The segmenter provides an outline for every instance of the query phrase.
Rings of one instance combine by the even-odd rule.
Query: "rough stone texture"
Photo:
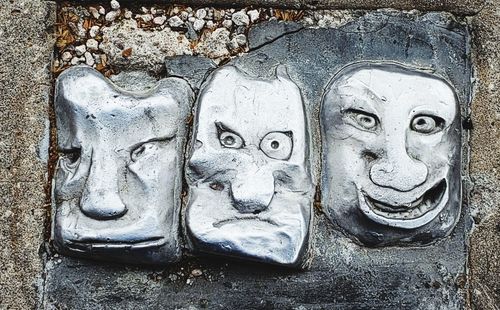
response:
[[[0,5],[0,195],[0,309],[29,309],[35,307],[37,296],[36,287],[42,285],[41,272],[43,267],[39,249],[43,245],[46,213],[49,209],[45,204],[44,188],[46,183],[49,121],[48,117],[49,97],[51,86],[51,77],[49,64],[54,42],[52,38],[52,26],[55,21],[55,3],[48,1],[21,0],[17,1],[2,1]]]
[[[315,231],[312,244],[313,260],[309,271],[299,271],[233,261],[220,258],[185,258],[177,265],[161,270],[106,264],[67,258],[51,258],[46,267],[46,281],[43,308],[118,309],[149,308],[270,309],[294,308],[311,309],[460,309],[465,305],[465,288],[466,237],[470,222],[467,210],[463,208],[461,220],[450,236],[441,241],[425,247],[389,247],[377,249],[358,246],[327,221],[319,206],[315,210]],[[464,111],[469,97],[470,71],[465,26],[448,14],[403,14],[393,11],[369,13],[337,29],[304,29],[284,35],[230,62],[239,66],[252,75],[272,76],[277,63],[286,64],[292,80],[297,83],[303,92],[312,130],[315,179],[318,183],[319,159],[318,109],[322,91],[334,73],[348,63],[363,59],[372,60],[389,59],[425,67],[433,66],[438,73],[448,78],[456,88]],[[191,276],[193,269],[200,269],[203,275],[199,277]],[[179,75],[189,74],[174,66],[169,65]]]
[[[472,115],[474,127],[471,133],[471,151],[470,174],[474,187],[471,193],[470,206],[475,225],[470,240],[469,267],[469,275],[470,307],[474,309],[500,309],[500,203],[500,105],[499,98],[500,78],[500,50],[500,25],[497,20],[500,15],[500,1],[492,0],[477,16],[471,17],[473,46],[472,56],[476,69],[477,87],[472,106]]]
[[[218,0],[212,2],[222,6],[238,6],[242,7],[253,6],[276,7],[295,9],[368,9],[391,8],[406,10],[418,9],[424,11],[447,11],[463,15],[470,15],[479,12],[487,0],[463,0],[459,1],[453,0],[367,0],[363,1],[359,0],[267,0]],[[206,6],[208,1],[202,0],[179,0],[175,3],[197,6]],[[144,3],[158,2],[171,3],[171,1],[165,0],[145,0]],[[121,3],[131,3],[137,0],[122,0]],[[81,2],[87,2],[90,0],[75,0]]]
[[[283,21],[273,20],[260,23],[249,29],[248,37],[250,50],[255,49],[265,44],[273,41],[280,37],[289,33],[297,32],[301,29],[303,29],[303,25],[299,24],[295,22],[289,22]]]

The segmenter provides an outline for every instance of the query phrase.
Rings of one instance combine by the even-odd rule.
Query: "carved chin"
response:
[[[399,205],[392,205],[382,201],[374,199],[362,190],[358,190],[358,197],[360,208],[367,218],[375,222],[387,226],[405,229],[415,229],[423,226],[431,222],[444,208],[448,201],[448,185],[444,178],[417,199],[412,202]]]

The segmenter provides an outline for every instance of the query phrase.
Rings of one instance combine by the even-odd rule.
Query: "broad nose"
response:
[[[118,179],[117,181],[118,169],[116,159],[103,157],[97,158],[93,157],[91,160],[91,165],[80,202],[80,208],[85,215],[92,218],[100,220],[105,220],[118,218],[124,215],[128,211],[120,196],[118,190]]]
[[[259,213],[267,209],[274,195],[274,178],[271,171],[266,171],[266,169],[260,169],[237,175],[231,184],[231,197],[233,201],[233,205],[240,213]]]
[[[370,178],[374,184],[384,187],[388,187],[400,191],[409,191],[424,183],[428,175],[428,170],[425,164],[417,159],[413,158],[408,154],[404,135],[398,139],[392,137],[386,138],[386,145],[379,158],[375,159],[370,169]]]

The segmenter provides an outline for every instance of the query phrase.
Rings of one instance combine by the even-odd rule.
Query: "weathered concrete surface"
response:
[[[334,0],[282,0],[219,0],[211,2],[223,6],[239,7],[256,6],[297,9],[368,9],[391,8],[403,10],[408,10],[417,9],[423,11],[446,11],[461,15],[470,15],[475,14],[480,11],[485,4],[486,0],[406,0]],[[209,5],[207,1],[201,0],[179,0],[174,2],[176,3],[197,6],[204,6]],[[173,2],[166,0],[146,0],[142,3],[163,2],[169,4]],[[135,0],[122,0],[123,3],[128,3],[136,2]],[[75,2],[96,2],[88,0],[75,0]]]
[[[0,6],[0,245],[0,309],[29,309],[35,306],[37,298],[36,286],[40,284],[42,265],[39,249],[43,245],[46,212],[44,187],[47,170],[46,164],[48,144],[47,140],[49,96],[51,86],[49,64],[54,43],[52,39],[52,26],[55,21],[55,3],[48,1],[19,0],[21,1],[1,1]]]
[[[478,80],[476,92],[472,106],[472,111],[474,126],[471,137],[471,152],[470,173],[474,188],[471,194],[470,205],[475,224],[470,240],[469,265],[469,275],[470,307],[474,309],[500,309],[500,179],[500,104],[499,100],[500,78],[500,25],[498,21],[500,14],[500,1],[492,0],[478,15],[471,18],[473,46],[472,54]]]

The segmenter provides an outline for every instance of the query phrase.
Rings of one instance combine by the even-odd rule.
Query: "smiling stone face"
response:
[[[200,251],[289,266],[297,266],[301,264],[308,242],[313,196],[313,187],[309,171],[307,127],[301,94],[297,86],[290,80],[282,67],[277,69],[277,78],[269,81],[251,78],[234,67],[228,66],[216,71],[202,87],[198,101],[197,118],[191,151],[186,170],[190,193],[186,216],[187,230],[195,248]]]
[[[449,234],[460,215],[460,157],[461,151],[458,103],[453,89],[445,82],[432,75],[397,65],[356,64],[348,67],[335,76],[323,99],[321,117],[323,141],[323,205],[328,216],[346,232],[365,244],[372,245],[400,244],[413,242],[426,243]]]
[[[59,251],[73,255],[127,262],[160,264],[175,261],[180,257],[178,231],[182,158],[181,154],[186,136],[184,121],[188,114],[192,93],[186,82],[175,78],[162,79],[154,89],[146,93],[134,94],[118,89],[105,79],[95,70],[83,67],[75,67],[64,72],[58,79],[56,87],[55,109],[58,133],[58,148],[62,154],[59,160],[54,182],[55,215],[53,237]]]

